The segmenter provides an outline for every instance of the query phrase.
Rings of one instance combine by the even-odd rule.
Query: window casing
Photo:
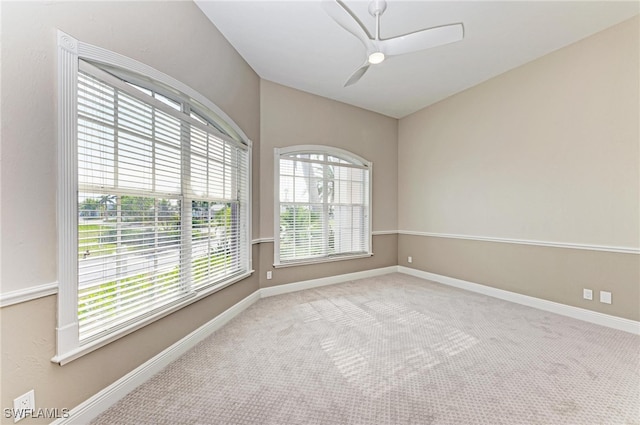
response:
[[[275,149],[274,161],[275,177],[275,203],[274,254],[276,267],[354,258],[372,255],[371,244],[371,181],[372,163],[343,149],[314,145],[305,145]]]
[[[59,198],[58,202],[59,266],[58,352],[52,361],[64,363],[132,331],[187,304],[246,277],[251,273],[250,240],[250,142],[238,127],[208,100],[175,80],[138,62],[99,48],[81,43],[59,32]]]

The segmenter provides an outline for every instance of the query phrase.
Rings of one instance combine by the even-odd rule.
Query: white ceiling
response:
[[[381,38],[387,38],[426,28],[452,23],[463,22],[466,36],[462,41],[432,49],[390,58],[379,65],[373,66],[357,84],[344,88],[343,83],[365,60],[365,49],[359,40],[336,24],[325,12],[320,1],[305,0],[291,1],[217,1],[195,0],[199,7],[257,73],[263,79],[395,117],[400,118],[488,79],[639,14],[640,3],[636,1],[619,2],[605,1],[513,1],[501,2],[479,1],[412,1],[388,0],[388,7],[381,20]],[[345,3],[368,28],[370,33],[374,33],[374,19],[367,11],[368,1],[345,0]]]

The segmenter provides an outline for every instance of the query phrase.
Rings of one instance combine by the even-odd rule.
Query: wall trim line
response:
[[[0,294],[0,308],[15,304],[29,301],[51,295],[57,294],[58,290],[58,282],[50,282],[52,283],[43,284],[22,289],[6,292]]]
[[[264,238],[257,238],[252,240],[252,244],[268,243],[272,243],[274,242],[274,238],[272,237],[266,237]]]
[[[426,232],[403,230],[399,230],[398,233],[403,235],[420,236],[444,238],[470,240],[492,242],[517,244],[549,247],[571,249],[589,250],[594,251],[610,252],[640,255],[640,248],[630,247],[623,247],[615,246],[557,242],[533,240],[504,238],[465,235],[459,234],[450,234]]]
[[[394,234],[433,237],[454,239],[471,240],[502,243],[506,243],[528,245],[550,247],[570,249],[592,250],[595,251],[633,254],[640,255],[640,248],[619,246],[601,245],[561,242],[534,240],[511,238],[504,238],[458,234],[453,234],[404,230],[380,230],[371,232],[373,236]],[[254,239],[252,243],[274,242],[274,237],[268,237],[266,238]]]
[[[398,234],[398,231],[396,230],[381,230],[377,231],[372,231],[372,235],[374,236],[383,235]]]
[[[398,266],[398,272],[465,290],[489,296],[511,302],[569,317],[595,324],[639,335],[640,335],[640,322],[598,312],[525,295],[480,284],[437,274],[403,266]]]

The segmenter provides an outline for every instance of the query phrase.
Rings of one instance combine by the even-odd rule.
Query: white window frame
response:
[[[283,148],[274,148],[274,262],[273,267],[278,268],[305,265],[370,257],[374,255],[372,247],[373,225],[372,213],[373,195],[372,185],[373,179],[373,163],[353,153],[343,149],[335,147],[323,145],[297,145]],[[310,154],[321,154],[330,155],[361,164],[368,172],[368,223],[369,227],[366,233],[368,236],[368,252],[360,254],[339,254],[309,259],[281,262],[280,255],[280,160],[283,155],[293,154],[291,153]]]
[[[57,31],[58,78],[58,158],[57,232],[58,236],[58,308],[56,333],[57,337],[56,354],[51,361],[62,365],[111,342],[179,309],[253,274],[251,252],[251,204],[252,142],[237,124],[218,107],[202,95],[183,83],[134,59],[80,41],[61,31]],[[121,70],[128,75],[139,76],[140,81],[152,81],[178,93],[187,98],[190,103],[212,113],[215,123],[221,126],[228,136],[248,147],[248,162],[247,225],[245,229],[247,271],[243,274],[197,292],[180,302],[98,339],[80,345],[78,319],[78,273],[77,260],[78,232],[77,117],[77,99],[79,59],[92,62],[110,70]]]

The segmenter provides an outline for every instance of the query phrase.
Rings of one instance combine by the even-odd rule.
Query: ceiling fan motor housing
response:
[[[372,0],[368,7],[368,10],[371,15],[375,17],[383,14],[387,7],[387,4],[385,0]]]

